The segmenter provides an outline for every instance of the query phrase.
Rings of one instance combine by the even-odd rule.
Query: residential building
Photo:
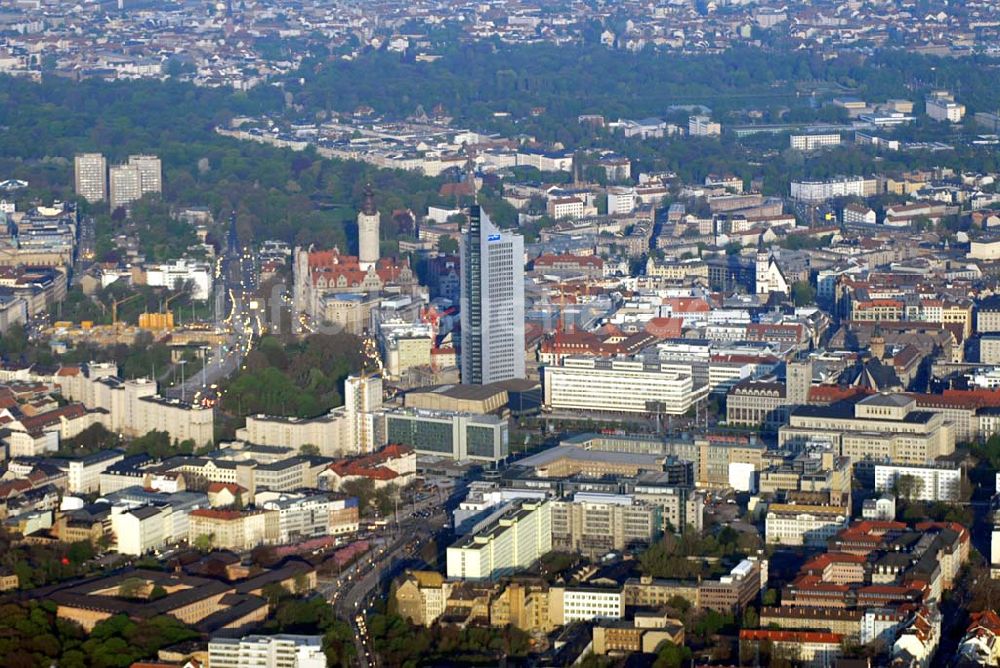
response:
[[[109,171],[109,183],[110,205],[112,211],[129,204],[141,198],[142,194],[142,172],[138,166],[127,164],[112,166]]]
[[[141,178],[141,195],[152,193],[162,193],[162,171],[161,162],[158,157],[150,155],[131,155],[128,159],[128,165],[134,167],[139,170]]]
[[[341,498],[332,498],[327,495],[317,494],[264,492],[256,495],[257,504],[265,510],[278,512],[278,542],[285,544],[321,536],[353,535],[358,531],[360,518],[357,499],[353,497]]]
[[[376,375],[364,375],[358,376],[350,375],[345,380],[344,409],[351,422],[352,442],[355,447],[355,451],[361,454],[373,453],[385,442],[385,438],[381,413],[383,402],[383,386],[381,377]]]
[[[304,635],[278,634],[269,636],[259,635],[245,636],[241,638],[225,637],[213,637],[208,644],[208,665],[212,668],[327,668],[327,659],[323,647],[323,637],[318,635]]]
[[[74,159],[75,185],[75,191],[77,195],[92,203],[99,202],[106,200],[108,195],[107,188],[107,163],[105,157],[99,153],[88,153],[84,154],[77,154]]]
[[[762,629],[742,629],[740,633],[740,653],[746,655],[759,656],[763,645],[768,648],[773,658],[786,657],[795,657],[796,663],[811,668],[817,668],[834,665],[843,652],[844,636],[835,633],[808,631],[793,631]]]
[[[631,187],[609,187],[607,190],[607,214],[610,215],[631,213],[635,209],[637,196],[635,189]]]
[[[483,384],[525,376],[524,353],[524,237],[495,227],[478,205],[472,205],[468,229],[461,239],[461,379],[465,384]]]
[[[170,508],[148,505],[129,509],[121,506],[112,506],[111,517],[111,528],[115,539],[114,550],[120,554],[140,556],[162,547],[168,540],[176,538],[169,532],[167,516],[172,512]],[[186,539],[186,536],[178,536],[177,539]]]
[[[824,546],[827,540],[848,524],[850,517],[849,509],[842,506],[825,506],[798,504],[772,504],[768,506],[765,524],[765,541],[770,544],[797,546]]]
[[[790,194],[792,199],[810,202],[819,202],[838,197],[854,196],[859,197],[870,197],[878,194],[878,182],[875,178],[855,177],[848,177],[823,181],[792,181]]]
[[[435,571],[408,571],[394,591],[394,598],[399,615],[417,625],[430,626],[445,612],[447,599],[451,589],[451,583],[445,580],[444,576]]]
[[[911,500],[955,502],[960,500],[961,492],[962,468],[957,464],[930,464],[924,465],[908,464],[876,463],[875,468],[875,490],[881,492],[892,492],[898,496]]]
[[[278,543],[280,538],[279,512],[275,510],[242,511],[234,510],[199,509],[189,512],[189,541],[193,544],[205,539],[214,548],[242,551],[250,550],[259,545]]]
[[[100,474],[106,469],[119,462],[124,458],[124,452],[120,450],[106,450],[74,459],[64,460],[68,475],[68,491],[75,494],[87,494],[99,492]]]
[[[382,408],[383,394],[381,377],[373,375],[351,376],[345,378],[344,392],[345,404],[320,417],[310,418],[259,415],[247,417],[245,426],[236,432],[236,439],[258,445],[277,446],[299,450],[306,445],[316,446],[322,456],[339,456],[372,453],[385,442]]]
[[[145,283],[152,287],[165,287],[171,290],[190,290],[189,294],[190,298],[198,300],[207,300],[212,295],[214,268],[210,263],[183,259],[160,264],[147,265],[145,271]]]
[[[552,504],[546,500],[517,502],[493,522],[474,534],[466,536],[447,548],[447,574],[448,578],[473,579],[493,579],[526,568],[552,549],[551,517]]]

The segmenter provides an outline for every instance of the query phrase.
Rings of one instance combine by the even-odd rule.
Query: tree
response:
[[[206,553],[212,550],[215,538],[214,532],[213,534],[201,534],[196,537],[193,542],[193,546],[200,552]]]
[[[816,291],[808,281],[796,281],[792,286],[792,296],[795,306],[800,307],[815,304]]]
[[[299,450],[300,454],[304,456],[320,456],[320,451],[319,447],[313,444],[303,444]]]
[[[140,578],[136,577],[130,577],[123,580],[119,585],[117,595],[121,598],[132,599],[143,598],[145,592],[146,582]]]
[[[437,251],[442,254],[456,254],[459,250],[459,242],[449,235],[444,235],[438,238]]]
[[[755,629],[759,627],[759,616],[756,609],[752,606],[748,606],[744,611],[741,628],[748,629]]]
[[[684,646],[679,646],[670,641],[664,641],[657,650],[657,657],[653,664],[653,668],[680,668],[688,663],[692,657],[692,653],[690,649]]]
[[[374,481],[369,478],[358,478],[356,479],[348,480],[341,485],[340,491],[347,495],[356,497],[358,500],[358,506],[363,513],[369,508],[375,496],[375,492]]]
[[[908,500],[912,500],[921,496],[924,482],[923,479],[917,477],[911,474],[904,474],[896,477],[893,483],[892,488],[894,495]]]

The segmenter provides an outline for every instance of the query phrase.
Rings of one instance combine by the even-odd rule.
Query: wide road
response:
[[[230,254],[226,258],[220,279],[226,296],[225,302],[231,307],[225,319],[216,325],[228,327],[231,333],[224,351],[218,347],[211,349],[206,366],[195,373],[185,377],[184,383],[173,386],[167,390],[167,397],[191,401],[199,391],[218,383],[238,370],[246,356],[263,333],[265,328],[260,311],[251,308],[259,281],[256,257],[247,249],[237,254]]]
[[[348,622],[355,635],[355,664],[366,668],[377,665],[377,659],[364,620],[370,607],[381,594],[383,585],[418,560],[414,556],[442,528],[448,517],[435,498],[429,498],[413,506],[406,506],[408,513],[426,511],[433,513],[428,518],[408,516],[400,520],[398,527],[389,528],[389,542],[363,556],[346,570],[334,581],[320,587],[319,591],[332,603],[337,617]]]

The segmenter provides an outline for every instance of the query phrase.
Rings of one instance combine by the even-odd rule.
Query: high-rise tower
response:
[[[107,163],[105,157],[99,153],[89,153],[85,154],[77,154],[74,161],[75,171],[75,192],[89,202],[99,202],[107,199]]]
[[[359,263],[362,269],[366,270],[371,266],[376,264],[379,258],[380,252],[379,240],[380,216],[375,204],[373,191],[370,184],[365,186],[364,195],[364,200],[361,211],[358,216],[359,244]]]
[[[483,384],[515,378],[523,378],[525,374],[524,291],[524,242],[522,236],[495,227],[478,205],[472,205],[468,229],[462,237],[460,285],[461,289],[461,381],[468,384]]]

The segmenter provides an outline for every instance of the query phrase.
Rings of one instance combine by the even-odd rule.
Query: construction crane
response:
[[[166,313],[168,309],[170,303],[182,295],[187,294],[183,291],[180,291],[175,294],[168,297],[162,302],[160,311],[163,313]]]
[[[112,306],[112,312],[113,326],[117,326],[118,322],[118,307],[123,304],[127,303],[142,296],[141,293],[137,293],[128,297],[113,301]]]

